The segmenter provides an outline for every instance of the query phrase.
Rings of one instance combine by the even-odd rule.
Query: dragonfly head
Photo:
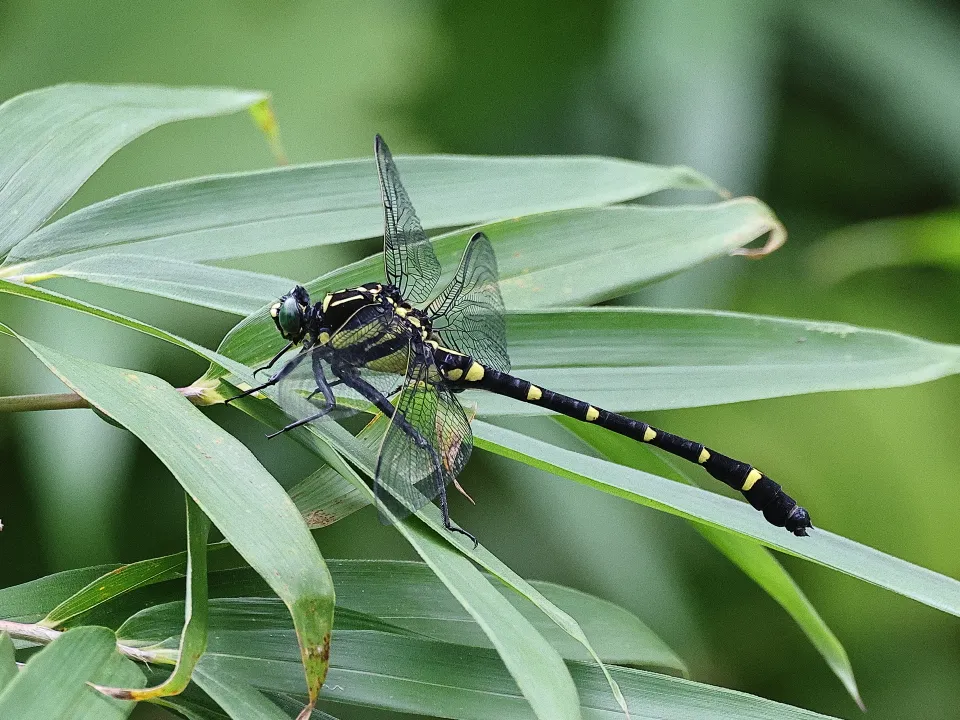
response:
[[[286,340],[296,343],[301,342],[306,334],[310,310],[310,299],[306,289],[298,285],[289,292],[281,297],[270,309],[270,313],[282,337]]]

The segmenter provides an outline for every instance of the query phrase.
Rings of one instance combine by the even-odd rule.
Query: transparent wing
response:
[[[340,381],[332,369],[330,361],[324,357],[320,347],[309,350],[307,359],[302,362],[286,377],[278,383],[275,389],[268,388],[265,392],[278,404],[291,421],[298,421],[310,417],[327,408],[328,400],[321,386],[325,383],[333,395],[335,407],[316,421],[340,420],[359,412],[374,414],[379,411],[369,400]],[[402,388],[403,378],[395,374],[379,372],[361,367],[356,371],[364,380],[388,398],[394,396]]]
[[[441,267],[404,188],[388,147],[378,134],[375,141],[375,147],[385,219],[384,250],[386,276],[388,281],[399,289],[402,297],[412,303],[423,303],[429,298],[441,275]]]
[[[505,372],[510,371],[510,362],[507,351],[503,300],[499,289],[496,257],[489,239],[482,233],[476,233],[469,241],[455,276],[439,296],[427,306],[426,311],[431,317],[434,329],[447,347],[468,355],[493,368]]]
[[[381,510],[381,520],[389,523],[391,518],[400,519],[416,511],[445,491],[445,487],[458,476],[469,459],[472,449],[472,432],[462,406],[440,377],[428,348],[412,343],[406,380],[396,404],[394,415],[382,441],[376,472],[376,494],[381,507],[389,510],[389,515]]]
[[[328,345],[317,345],[305,352],[295,355],[284,368],[288,373],[269,394],[294,422],[316,414],[329,406],[329,394],[322,391],[326,385],[334,397],[336,408],[322,418],[341,419],[358,411],[374,413],[378,410],[364,397],[340,381],[334,366],[351,368],[384,396],[389,397],[396,394],[402,386],[405,371],[409,329],[399,321],[392,312],[380,306],[370,306],[359,309],[330,340]]]

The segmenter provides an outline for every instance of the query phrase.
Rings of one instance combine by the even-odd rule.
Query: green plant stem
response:
[[[49,644],[58,638],[64,632],[44,627],[36,624],[22,623],[6,620],[0,620],[0,632],[7,632],[11,637],[45,645]],[[134,647],[117,643],[117,649],[122,655],[141,662],[170,665],[175,664],[177,651],[157,650],[153,651]]]
[[[66,393],[37,394],[6,396],[0,397],[0,413],[24,412],[46,410],[82,409],[90,408],[90,404],[77,393]],[[209,403],[200,400],[204,389],[194,386],[181,387],[177,390],[195,405],[204,405]]]

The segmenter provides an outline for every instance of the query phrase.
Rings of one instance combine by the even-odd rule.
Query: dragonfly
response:
[[[482,231],[471,236],[451,281],[437,293],[442,268],[404,187],[386,142],[377,134],[375,148],[385,222],[384,239],[385,282],[373,282],[327,294],[316,304],[299,284],[270,307],[270,314],[287,345],[257,372],[270,369],[293,348],[297,352],[262,384],[249,388],[231,401],[278,385],[279,406],[297,419],[269,437],[364,406],[389,420],[379,449],[373,483],[383,522],[394,522],[438,499],[444,527],[477,543],[475,536],[451,522],[446,493],[470,459],[473,444],[470,422],[457,395],[468,388],[495,393],[613,431],[703,467],[709,475],[738,491],[774,525],[803,537],[812,526],[809,514],[772,479],[748,463],[733,459],[697,442],[548,389],[511,374],[507,349],[505,309],[499,288],[497,261],[490,241]]]

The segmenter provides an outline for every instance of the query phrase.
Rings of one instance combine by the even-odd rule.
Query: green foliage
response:
[[[443,531],[437,507],[429,505],[394,528],[424,562],[415,564],[326,562],[308,532],[308,526],[330,525],[373,500],[366,481],[375,466],[378,422],[354,436],[336,424],[303,428],[292,435],[321,465],[288,495],[247,448],[194,405],[215,404],[252,379],[251,368],[281,346],[264,306],[295,281],[208,263],[363,239],[378,234],[380,209],[371,162],[328,163],[185,181],[144,189],[95,204],[44,224],[114,150],[158,124],[255,107],[263,119],[262,93],[86,85],[49,88],[2,105],[0,216],[7,222],[0,293],[61,306],[171,343],[211,363],[206,376],[179,392],[156,376],[97,363],[17,335],[16,318],[3,318],[4,341],[18,340],[94,410],[138,436],[188,494],[187,553],[118,567],[77,569],[0,591],[0,708],[39,718],[70,708],[77,717],[125,717],[133,704],[108,698],[86,682],[119,696],[144,698],[193,718],[307,716],[317,699],[453,718],[578,718],[599,711],[661,717],[798,718],[824,716],[673,676],[687,673],[684,661],[636,617],[596,598],[562,587],[525,581],[485,547]],[[434,239],[438,257],[450,273],[468,236],[480,228],[491,238],[500,260],[513,358],[519,374],[618,411],[693,406],[822,391],[908,385],[960,372],[960,347],[854,326],[715,312],[576,307],[614,298],[722,255],[738,253],[767,234],[766,252],[781,244],[784,230],[769,208],[753,198],[667,208],[620,204],[663,189],[716,189],[712,182],[692,171],[597,158],[479,158],[430,156],[398,160],[427,228],[459,228]],[[628,456],[613,438],[587,436],[605,460],[476,420],[477,447],[625,499],[687,518],[791,614],[854,698],[860,699],[845,650],[768,547],[820,564],[960,616],[960,582],[819,529],[803,540],[773,528],[746,505],[678,481],[673,469]],[[37,285],[61,277],[117,287],[244,316],[214,351],[145,322]],[[312,293],[378,278],[383,260],[376,254],[307,283]],[[245,399],[239,409],[275,428],[286,421],[271,399]],[[489,420],[530,409],[478,395],[479,414]],[[43,644],[18,674],[11,673],[12,637],[24,656]],[[208,517],[229,543],[207,545]],[[129,659],[146,662],[146,679]]]

